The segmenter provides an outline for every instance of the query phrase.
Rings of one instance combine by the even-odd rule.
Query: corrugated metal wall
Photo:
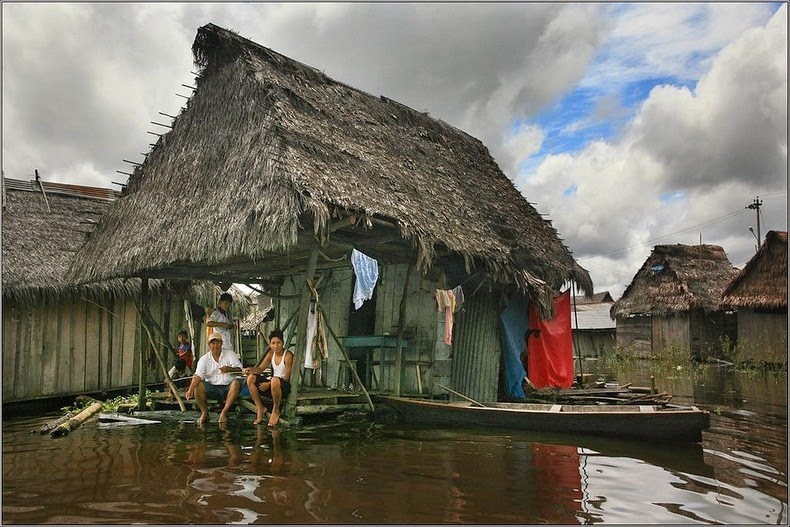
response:
[[[464,310],[459,313],[454,325],[451,388],[482,403],[496,401],[500,366],[499,307],[499,296],[495,293],[480,293],[465,299]],[[457,396],[451,395],[451,400],[460,400]]]

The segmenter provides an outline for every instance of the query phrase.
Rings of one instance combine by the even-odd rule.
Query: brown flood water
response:
[[[252,416],[234,419],[223,429],[214,420],[202,429],[186,421],[131,426],[92,421],[66,437],[55,439],[30,432],[59,415],[3,419],[2,523],[108,524],[327,523],[337,524],[450,523],[586,524],[596,523],[685,524],[692,523],[787,524],[787,374],[742,375],[715,369],[691,380],[680,375],[658,379],[661,387],[676,394],[674,402],[694,402],[712,412],[711,430],[705,431],[701,445],[660,444],[589,437],[496,430],[411,427],[395,422],[370,422],[364,418],[308,424],[296,429],[273,430],[251,425]],[[630,379],[644,374],[632,371]]]

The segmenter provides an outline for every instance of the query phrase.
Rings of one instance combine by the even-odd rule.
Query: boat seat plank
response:
[[[655,406],[641,405],[639,407],[641,412],[646,413],[656,412],[655,411]]]
[[[562,405],[556,404],[555,404],[550,408],[550,412],[555,413],[561,412],[562,408]]]

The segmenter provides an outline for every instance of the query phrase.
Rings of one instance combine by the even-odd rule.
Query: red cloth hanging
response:
[[[529,327],[531,331],[528,341],[528,369],[527,376],[536,388],[550,387],[561,388],[568,388],[572,385],[574,378],[570,308],[570,289],[554,299],[553,304],[555,315],[553,319],[547,320],[540,319],[534,305],[530,305],[529,312]],[[533,330],[539,330],[537,334]]]

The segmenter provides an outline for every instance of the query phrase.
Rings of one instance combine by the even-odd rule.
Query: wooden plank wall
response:
[[[659,354],[668,348],[685,348],[691,350],[692,340],[692,333],[691,320],[688,314],[684,313],[679,313],[669,317],[655,316],[651,317],[652,321],[652,350],[653,354]]]
[[[737,314],[738,346],[740,346],[745,354],[753,360],[780,363],[786,363],[788,354],[787,340],[788,324],[787,313],[756,312],[742,307]]]
[[[628,350],[638,355],[648,357],[650,356],[651,350],[652,317],[648,316],[640,316],[636,317],[618,317],[616,320],[616,347],[624,350]]]
[[[319,299],[326,313],[325,321],[332,329],[338,337],[346,336],[347,332],[349,313],[348,307],[351,299],[353,284],[353,271],[350,267],[346,269],[337,269],[320,273],[324,276],[319,292]],[[302,273],[286,277],[280,289],[280,296],[285,297],[293,296],[295,298],[282,298],[275,301],[277,327],[281,327],[299,306],[301,289],[305,275]],[[339,367],[342,355],[331,334],[327,330],[328,354],[328,359],[322,363],[320,372],[315,373],[315,378],[307,378],[307,385],[326,386],[331,386],[336,383]],[[296,339],[297,316],[292,321],[285,332],[286,343],[291,342],[290,349],[295,351]]]
[[[421,278],[418,270],[412,277],[408,294],[404,334],[409,344],[404,353],[404,369],[401,392],[408,394],[418,394],[420,383],[423,394],[442,392],[434,386],[434,376],[439,372],[442,384],[449,382],[450,375],[449,360],[451,347],[443,344],[444,318],[437,315],[434,297],[435,284]],[[321,302],[327,313],[327,322],[338,337],[347,336],[351,302],[355,279],[351,266],[344,269],[335,269],[326,273],[319,293]],[[375,333],[396,335],[399,309],[407,265],[381,265],[379,280],[376,287],[376,312]],[[342,355],[328,331],[329,357],[323,366],[320,379],[316,379],[316,385],[336,386]],[[379,392],[393,392],[395,387],[394,350],[387,350],[381,364],[374,367]],[[278,324],[282,324],[298,306],[299,298],[282,298],[274,301]],[[286,277],[280,289],[280,297],[297,296],[305,274]],[[293,332],[297,326],[295,320],[285,333],[286,341],[292,340],[292,350],[296,340]],[[437,370],[433,366],[436,360],[445,362]],[[373,359],[380,361],[382,352],[378,349]],[[420,382],[416,379],[418,363],[420,367]]]
[[[98,303],[81,299],[69,302],[43,303],[33,306],[20,306],[10,301],[5,302],[3,313],[3,402],[13,402],[131,387],[136,386],[138,373],[138,348],[141,344],[135,307],[132,299],[120,299]],[[171,313],[171,319],[181,328],[185,319],[181,305],[175,306]],[[161,320],[161,295],[156,295],[151,303],[154,316]],[[164,379],[159,366],[148,372],[148,382]],[[174,357],[167,356],[168,364],[172,364]],[[172,343],[177,330],[173,330]]]
[[[449,379],[449,365],[436,362],[449,360],[451,347],[444,344],[444,316],[438,313],[435,298],[436,284],[421,277],[420,270],[415,270],[410,280],[409,289],[406,294],[406,313],[404,327],[404,337],[409,342],[403,353],[403,374],[401,382],[401,395],[443,393],[436,385],[436,381],[445,384]],[[397,335],[399,312],[408,265],[404,264],[382,266],[376,307],[376,334]],[[375,369],[379,384],[379,392],[394,392],[396,379],[395,362],[395,350],[386,350],[382,361],[381,351],[376,352],[375,358],[381,361],[380,367]],[[418,382],[417,369],[419,365],[420,375]]]

